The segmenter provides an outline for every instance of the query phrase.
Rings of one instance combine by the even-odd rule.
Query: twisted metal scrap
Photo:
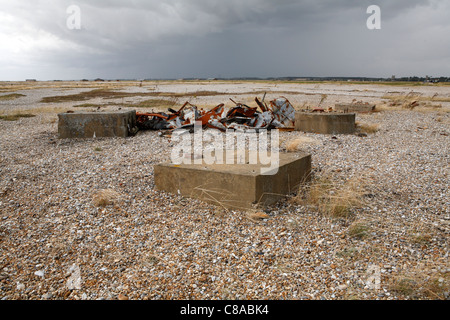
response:
[[[285,97],[281,97],[272,101],[268,105],[257,98],[254,99],[259,107],[250,107],[244,104],[234,102],[236,106],[228,110],[221,104],[208,111],[200,110],[194,105],[187,102],[177,111],[168,108],[168,113],[136,113],[137,119],[137,125],[140,130],[163,130],[186,129],[191,128],[200,121],[203,127],[216,129],[223,131],[232,129],[236,130],[261,129],[281,129],[290,130],[294,128],[295,114],[295,110],[289,101]]]

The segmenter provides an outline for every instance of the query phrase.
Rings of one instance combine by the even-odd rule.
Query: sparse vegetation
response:
[[[120,200],[120,194],[115,191],[111,189],[104,189],[96,192],[93,196],[93,202],[96,207],[106,207],[106,206],[115,204],[116,202]]]
[[[440,272],[435,269],[431,270],[423,266],[422,269],[417,269],[410,272],[404,272],[390,280],[389,289],[394,292],[408,298],[413,299],[425,298],[435,300],[446,300],[450,289],[450,273],[446,271],[442,271]]]
[[[150,109],[165,109],[174,107],[177,103],[177,99],[151,99],[147,100],[134,103],[108,103],[100,104],[88,103],[72,106],[75,108],[98,108],[114,106],[129,108]]]
[[[75,105],[72,107],[77,108],[97,108],[107,106],[113,105],[109,103],[103,104],[98,104],[88,103],[84,103],[86,104]]]
[[[259,211],[247,211],[245,215],[248,219],[255,222],[270,218],[270,216],[263,212]]]
[[[431,96],[424,96],[420,93],[412,91],[405,95],[386,95],[381,98],[390,100],[389,107],[399,107],[402,109],[413,110],[418,109],[422,111],[433,109],[442,109],[442,104],[436,104],[436,102],[450,102],[450,97],[442,97],[435,95]]]
[[[50,105],[45,105],[43,106],[33,107],[32,111],[31,109],[25,108],[18,108],[14,109],[17,110],[16,113],[21,114],[26,114],[30,112],[30,110],[34,115],[47,114],[55,114],[69,111],[69,109],[65,107],[54,106]]]
[[[356,127],[358,132],[369,134],[372,134],[378,132],[380,125],[378,124],[371,124],[356,122]]]
[[[336,255],[341,258],[352,258],[356,256],[359,252],[357,248],[353,247],[348,247],[350,248],[345,248],[344,250],[337,252],[337,254]]]
[[[177,103],[176,99],[169,100],[165,99],[149,99],[151,100],[147,100],[135,103],[125,105],[126,107],[137,108],[146,108],[165,109],[174,107]]]
[[[289,152],[293,152],[297,151],[301,143],[301,140],[299,139],[294,139],[296,140],[292,140],[287,143],[286,150]]]
[[[106,89],[96,89],[89,91],[80,93],[72,95],[52,96],[43,98],[40,102],[47,103],[53,103],[73,101],[84,101],[96,98],[110,99],[114,99],[130,97],[146,96],[157,97],[172,97],[176,98],[183,97],[194,97],[207,96],[226,95],[230,93],[217,92],[215,91],[201,91],[181,93],[167,92],[127,92],[113,91]]]
[[[250,95],[253,97],[248,101],[253,101],[254,96],[262,95],[266,93],[265,91],[238,92],[240,93],[213,91],[208,91],[180,92],[158,92],[154,91],[150,92],[136,92],[114,91],[113,90],[100,88],[101,89],[96,89],[71,95],[63,95],[44,97],[40,102],[47,103],[54,103],[84,101],[97,98],[108,99],[117,99],[131,97],[165,97],[173,99],[186,98],[193,98],[211,96],[246,96]],[[310,94],[308,93],[283,91],[276,91],[277,95],[302,94]],[[327,95],[322,95],[321,103],[326,99]],[[84,106],[86,105],[78,105],[78,107]],[[165,101],[167,99],[161,99]],[[95,103],[93,106],[97,106]]]
[[[422,244],[426,244],[430,243],[431,239],[431,235],[426,233],[416,233],[412,235],[411,234],[411,239],[413,243]]]
[[[294,152],[298,151],[300,147],[309,144],[315,144],[319,143],[319,141],[308,137],[299,137],[288,141],[286,144],[286,151],[289,152]]]
[[[422,245],[426,245],[431,243],[433,236],[433,230],[430,228],[426,226],[420,225],[415,225],[409,230],[408,234],[410,241],[415,244]]]
[[[21,97],[25,97],[25,95],[21,94],[7,94],[9,95],[4,95],[0,96],[0,101],[5,100],[13,100]]]
[[[326,99],[327,99],[328,95],[326,94],[322,94],[321,97],[321,99],[317,107],[319,108]]]
[[[390,290],[401,294],[405,296],[409,296],[413,298],[414,298],[413,294],[414,294],[417,288],[417,282],[413,279],[404,277],[400,277],[400,278],[394,280],[392,284],[391,285]]]
[[[362,180],[356,179],[347,180],[344,184],[341,184],[336,181],[329,175],[325,175],[317,178],[313,178],[311,182],[300,187],[299,194],[292,200],[296,203],[315,208],[319,212],[327,216],[334,218],[348,218],[352,216],[352,209],[359,207],[363,204],[363,197],[364,193]]]
[[[0,120],[9,121],[16,121],[20,119],[21,118],[28,118],[35,117],[35,115],[34,114],[30,114],[24,113],[25,114],[19,113],[14,113],[16,114],[4,115],[0,115]]]
[[[350,225],[350,226],[348,230],[348,235],[353,238],[360,239],[362,239],[368,236],[370,227],[366,223],[358,221],[357,221]]]
[[[94,90],[83,92],[77,94],[69,95],[60,95],[56,96],[44,97],[40,102],[47,103],[54,103],[74,101],[83,101],[92,99],[97,98],[109,99],[120,98],[135,96],[140,96],[148,94],[146,93],[133,93],[113,91],[106,89],[94,89]]]

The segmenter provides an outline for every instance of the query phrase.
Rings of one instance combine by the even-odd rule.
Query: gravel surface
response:
[[[40,113],[36,118],[23,118],[15,122],[0,121],[0,299],[10,299],[314,299],[448,299],[450,283],[449,244],[450,225],[449,160],[450,113],[436,110],[424,112],[408,111],[389,111],[357,116],[358,123],[379,124],[378,132],[365,135],[321,135],[292,132],[280,132],[283,148],[292,139],[308,137],[310,142],[300,146],[312,154],[314,176],[330,177],[337,186],[355,178],[365,190],[363,204],[351,208],[352,216],[337,218],[321,213],[313,206],[297,203],[293,194],[273,206],[261,209],[268,216],[258,220],[248,219],[248,212],[227,210],[209,204],[154,190],[153,164],[169,161],[171,141],[155,132],[141,132],[133,138],[59,140],[54,113]],[[2,111],[22,107],[21,99],[29,99],[28,109],[40,108],[41,91],[25,90],[27,97],[1,103]],[[363,236],[351,234],[355,225],[364,226]],[[109,203],[101,203],[101,190],[108,190]],[[379,90],[377,85],[366,89],[356,86],[358,90]],[[71,107],[69,103],[58,107]]]

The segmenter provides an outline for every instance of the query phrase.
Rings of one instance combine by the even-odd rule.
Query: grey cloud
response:
[[[344,1],[322,0],[293,0],[271,1],[267,0],[223,1],[215,0],[115,1],[55,1],[49,0],[35,1],[27,0],[8,2],[0,0],[0,13],[14,20],[7,26],[0,24],[0,40],[27,34],[33,39],[43,37],[30,47],[8,48],[7,55],[18,52],[16,59],[22,58],[31,62],[14,66],[14,58],[0,58],[0,68],[16,69],[17,73],[0,75],[2,80],[23,74],[23,70],[32,72],[34,66],[46,65],[52,70],[52,77],[60,71],[60,78],[71,78],[68,73],[86,77],[98,76],[116,78],[126,77],[135,78],[149,77],[268,76],[308,75],[387,76],[395,72],[399,73],[438,72],[440,64],[443,75],[450,73],[450,66],[444,62],[450,53],[448,42],[438,40],[448,34],[450,5],[444,0],[350,0]],[[373,3],[382,7],[382,30],[370,31],[366,28],[367,7]],[[67,7],[73,3],[81,8],[82,30],[69,30],[66,25]],[[438,51],[436,59],[426,54],[430,48]],[[428,48],[416,47],[418,42],[428,41]],[[47,76],[41,68],[35,68],[43,78]]]

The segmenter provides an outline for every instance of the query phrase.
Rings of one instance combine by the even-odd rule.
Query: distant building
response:
[[[38,80],[34,79],[26,79],[26,82],[35,82]]]

